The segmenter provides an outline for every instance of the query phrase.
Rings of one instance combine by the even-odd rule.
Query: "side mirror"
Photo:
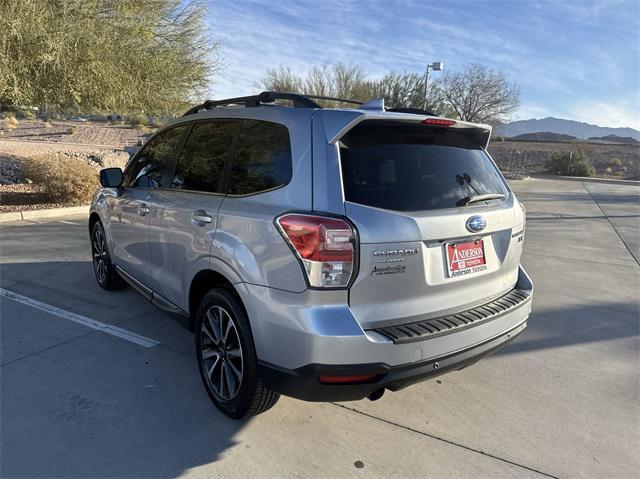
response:
[[[123,179],[123,173],[121,169],[115,167],[113,168],[108,168],[100,170],[99,177],[100,175],[100,182],[103,187],[114,188],[120,187],[122,183]]]

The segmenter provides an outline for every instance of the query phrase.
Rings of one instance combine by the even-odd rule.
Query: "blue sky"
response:
[[[448,72],[460,69],[465,63],[476,62],[501,70],[521,86],[522,106],[512,119],[541,118],[551,116],[589,122],[605,126],[627,126],[640,129],[640,1],[636,0],[500,0],[492,1],[455,0],[355,1],[348,0],[284,1],[232,1],[210,0],[208,24],[222,45],[223,70],[213,78],[211,95],[220,98],[242,95],[257,91],[256,83],[269,68],[285,64],[302,74],[313,64],[352,62],[362,65],[372,77],[380,76],[388,70],[422,72],[427,62],[443,61]]]

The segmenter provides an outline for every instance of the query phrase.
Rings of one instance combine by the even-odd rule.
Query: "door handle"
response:
[[[144,216],[150,213],[150,209],[144,203],[139,205],[137,211],[139,216]]]
[[[203,226],[206,224],[210,224],[213,222],[213,218],[209,215],[208,215],[206,211],[202,210],[197,210],[192,213],[191,219],[192,217],[192,223],[198,226]]]

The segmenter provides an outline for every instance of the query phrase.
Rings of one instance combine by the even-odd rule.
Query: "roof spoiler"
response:
[[[323,114],[326,137],[328,143],[335,143],[350,130],[362,121],[371,120],[395,121],[405,123],[418,124],[430,119],[444,119],[433,115],[419,115],[414,113],[384,112],[370,112],[342,110],[321,110],[319,113]],[[455,123],[445,127],[458,130],[471,138],[484,149],[488,146],[492,131],[491,125],[473,123],[455,120]]]

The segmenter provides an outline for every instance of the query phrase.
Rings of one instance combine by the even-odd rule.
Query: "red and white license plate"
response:
[[[447,258],[448,272],[448,277],[456,277],[475,273],[486,269],[486,265],[483,240],[475,240],[475,241],[452,243],[447,243],[445,246]]]

